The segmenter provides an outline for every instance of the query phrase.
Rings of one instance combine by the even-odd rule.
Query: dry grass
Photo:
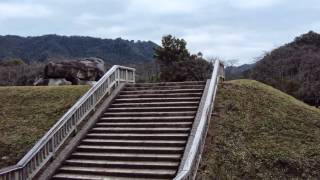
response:
[[[237,80],[223,83],[220,88],[217,97],[215,110],[218,115],[211,123],[206,142],[203,158],[197,176],[198,179],[208,179],[212,180],[217,179],[320,179],[320,113],[319,109],[309,106],[298,100],[271,87],[255,81],[247,80]]]
[[[0,87],[0,167],[3,167],[15,164],[45,133],[76,101],[80,97],[88,90],[89,86],[67,86],[51,87],[45,86],[47,87]]]

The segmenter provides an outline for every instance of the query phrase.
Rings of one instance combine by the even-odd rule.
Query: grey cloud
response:
[[[143,0],[46,0],[0,0],[0,11],[2,4],[11,4],[13,8],[6,7],[6,14],[0,13],[0,34],[35,35],[53,33],[67,35],[87,35],[105,38],[115,38],[119,37],[136,40],[150,40],[160,43],[161,37],[166,34],[172,34],[187,40],[189,49],[194,53],[201,51],[207,56],[218,56],[228,59],[240,59],[242,63],[250,62],[256,57],[261,55],[264,51],[268,51],[277,46],[290,41],[296,36],[310,30],[320,30],[320,22],[317,17],[320,9],[320,3],[316,0],[311,0],[307,3],[299,0],[196,0],[163,0],[159,1]],[[15,14],[16,7],[27,8],[30,12],[29,17],[23,14]],[[32,13],[37,14],[31,17]]]

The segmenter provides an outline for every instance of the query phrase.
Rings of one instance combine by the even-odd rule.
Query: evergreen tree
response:
[[[162,47],[157,47],[155,50],[155,54],[154,56],[160,68],[160,81],[199,81],[207,79],[209,74],[212,69],[212,64],[211,64],[202,58],[202,53],[200,52],[196,55],[191,55],[186,47],[187,44],[185,40],[176,38],[171,35],[163,36],[162,43]]]

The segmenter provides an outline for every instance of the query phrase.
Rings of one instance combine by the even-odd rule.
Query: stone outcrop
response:
[[[102,77],[106,71],[104,61],[98,58],[83,58],[79,59],[59,62],[50,62],[46,65],[44,74],[44,78],[37,80],[33,85],[67,85],[71,84],[74,85],[85,84],[92,85]]]

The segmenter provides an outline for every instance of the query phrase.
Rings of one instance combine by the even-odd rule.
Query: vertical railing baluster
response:
[[[135,70],[131,71],[133,72],[133,83],[135,83]]]
[[[118,70],[118,83],[120,83],[121,79],[121,75],[120,68]]]
[[[128,81],[128,70],[126,68],[125,73],[125,80]]]

